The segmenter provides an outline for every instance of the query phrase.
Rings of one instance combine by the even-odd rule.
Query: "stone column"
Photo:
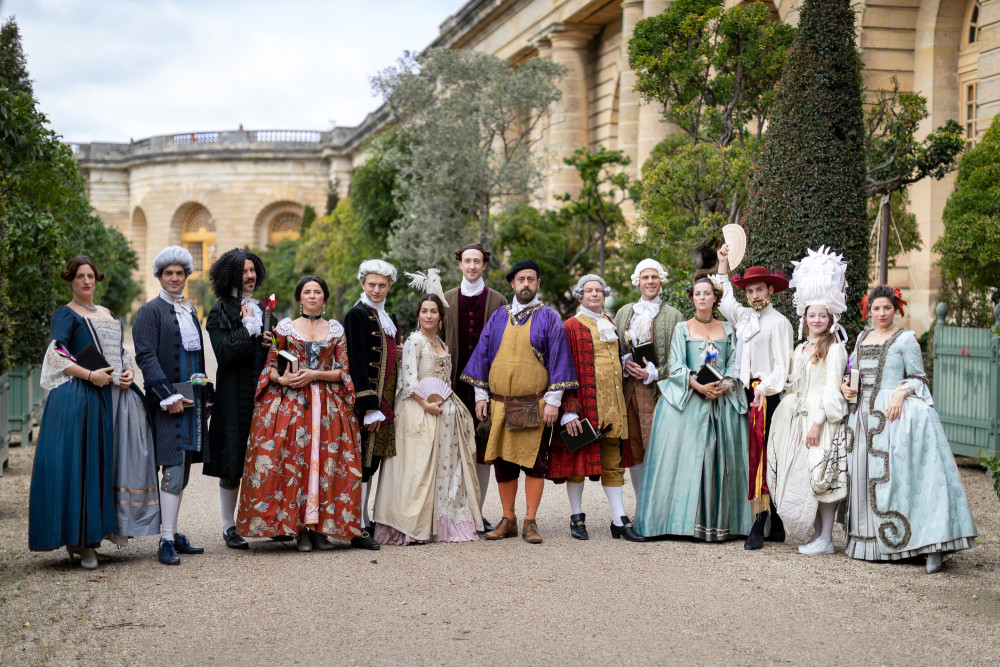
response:
[[[977,133],[980,137],[989,127],[994,117],[1000,110],[1000,0],[983,0],[980,7],[979,22],[979,45],[980,53],[978,66],[979,82],[977,88],[977,112],[976,123]]]
[[[632,36],[635,25],[643,18],[643,0],[623,0],[621,4],[622,12],[621,46],[620,53],[620,90],[618,128],[618,148],[633,161],[625,170],[631,179],[639,178],[641,164],[639,158],[639,138],[640,96],[635,90],[636,77],[628,64],[628,43]]]
[[[549,198],[546,206],[552,206],[551,196],[566,193],[577,194],[581,185],[576,170],[562,162],[563,158],[571,156],[577,149],[589,145],[588,108],[589,55],[588,46],[593,32],[556,23],[547,34],[550,45],[549,55],[552,61],[567,66],[568,72],[561,82],[562,96],[553,106],[549,136],[552,172],[549,178]]]
[[[639,163],[636,168],[641,170],[641,165],[649,156],[657,144],[671,131],[672,127],[662,122],[662,108],[656,102],[643,104],[640,108],[639,115],[639,130],[638,147]],[[644,0],[643,5],[643,18],[648,18],[660,14],[671,4],[670,0]]]

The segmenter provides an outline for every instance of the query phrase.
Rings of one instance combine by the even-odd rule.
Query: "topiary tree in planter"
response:
[[[855,16],[848,0],[806,0],[802,3],[799,26],[777,92],[777,99],[763,145],[752,174],[745,225],[748,233],[748,263],[791,273],[791,262],[802,257],[808,249],[828,245],[847,259],[848,301],[851,305],[842,322],[852,337],[862,328],[857,304],[867,288],[870,259],[866,210],[866,160],[864,148],[862,61],[855,43]],[[775,306],[793,319],[790,290],[775,297]]]

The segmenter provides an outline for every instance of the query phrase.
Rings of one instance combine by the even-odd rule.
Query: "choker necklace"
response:
[[[84,304],[79,301],[74,297],[72,300],[72,302],[91,312],[97,312],[98,310],[97,306],[88,306]]]
[[[309,320],[313,321],[322,319],[322,312],[321,314],[313,315],[302,313],[301,316]]]
[[[694,318],[700,323],[708,325],[712,323],[713,319],[714,318],[710,317],[707,319],[703,319],[698,316],[695,312]]]

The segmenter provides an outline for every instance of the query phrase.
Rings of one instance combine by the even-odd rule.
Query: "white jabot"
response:
[[[601,342],[610,342],[618,340],[617,331],[614,325],[604,314],[589,310],[581,305],[577,317],[584,316],[588,317],[596,323],[599,336]]]
[[[463,296],[470,297],[475,297],[482,293],[485,288],[484,280],[481,275],[475,282],[471,282],[463,277],[460,287],[460,291]]]
[[[172,305],[179,327],[182,345],[186,351],[197,351],[202,349],[201,333],[200,328],[195,322],[197,315],[190,300],[184,297],[183,293],[176,295],[161,288],[160,297]]]
[[[520,312],[526,309],[534,306],[540,303],[536,295],[528,304],[523,304],[515,297],[511,304],[511,314],[515,315]]]
[[[395,338],[397,331],[396,327],[388,313],[386,311],[384,302],[377,304],[373,302],[363,293],[359,301],[377,312],[380,324],[384,333],[388,336]]]
[[[713,277],[723,290],[723,297],[719,304],[719,312],[734,326],[737,338],[735,363],[740,381],[748,388],[753,378],[761,380],[759,387],[767,397],[783,391],[793,349],[793,330],[789,321],[770,305],[759,311],[739,304],[735,297],[728,275],[718,274]]]
[[[658,296],[651,300],[641,299],[633,304],[633,309],[629,327],[627,331],[633,345],[642,344],[648,342],[651,338],[651,329],[653,321],[658,314],[661,304],[661,298]]]

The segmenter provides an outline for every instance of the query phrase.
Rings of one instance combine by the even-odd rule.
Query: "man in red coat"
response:
[[[571,509],[570,528],[571,536],[577,539],[588,539],[586,516],[582,511],[582,498],[585,478],[600,479],[612,511],[611,533],[613,537],[640,542],[645,540],[634,529],[624,509],[623,498],[624,467],[632,465],[630,448],[621,446],[628,436],[627,409],[623,392],[623,376],[618,335],[613,321],[604,314],[604,304],[610,289],[602,278],[592,273],[581,277],[572,293],[581,303],[579,312],[563,324],[568,336],[579,387],[565,392],[562,406],[564,413],[560,421],[569,436],[578,436],[586,430],[582,420],[587,421],[598,438],[573,452],[561,439],[552,446],[548,477],[557,483],[566,482]]]

